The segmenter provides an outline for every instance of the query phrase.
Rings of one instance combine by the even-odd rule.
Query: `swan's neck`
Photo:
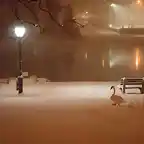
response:
[[[113,87],[113,92],[112,96],[116,95],[115,94],[115,87]]]

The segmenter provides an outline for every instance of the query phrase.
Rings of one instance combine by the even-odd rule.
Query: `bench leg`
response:
[[[125,84],[123,84],[123,93],[125,93]]]
[[[144,94],[144,82],[142,82],[141,94]]]
[[[142,88],[137,88],[141,91],[139,92],[142,93]]]

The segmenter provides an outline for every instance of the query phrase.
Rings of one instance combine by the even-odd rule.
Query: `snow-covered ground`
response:
[[[21,96],[17,94],[15,81],[13,81],[8,85],[4,84],[0,86],[0,104],[21,104],[41,104],[43,105],[48,103],[52,104],[52,102],[56,103],[64,102],[64,104],[74,103],[85,102],[83,103],[95,102],[95,100],[100,100],[105,101],[107,105],[108,104],[110,103],[109,99],[112,93],[112,91],[110,91],[110,88],[113,84],[114,86],[118,85],[118,82],[68,82],[58,82],[50,83],[52,82],[46,83],[43,82],[35,84],[33,82],[29,81],[25,81],[24,84],[24,92]],[[116,93],[117,95],[121,95],[125,99],[130,102],[131,101],[135,101],[135,103],[142,104],[143,95],[139,94],[139,90],[128,90],[128,92],[132,93],[136,93],[134,94],[122,94],[120,90],[118,89],[117,88]]]
[[[55,144],[93,144],[97,143],[106,144],[144,144],[144,95],[140,94],[127,94],[123,95],[120,91],[117,90],[117,94],[123,96],[124,99],[128,101],[134,101],[135,104],[133,108],[129,108],[126,104],[121,107],[116,107],[112,106],[109,98],[112,92],[110,90],[110,86],[119,84],[116,82],[75,82],[63,83],[65,82],[57,83],[45,83],[34,84],[31,82],[25,82],[23,95],[17,95],[15,86],[15,82],[12,82],[8,85],[1,85],[0,88],[0,144],[48,144],[46,143]],[[139,91],[134,90],[133,92],[139,93]]]

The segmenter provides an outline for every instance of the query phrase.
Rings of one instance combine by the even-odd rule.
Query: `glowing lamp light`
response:
[[[109,27],[112,28],[112,24],[109,24]]]
[[[23,26],[16,26],[14,29],[14,30],[16,37],[21,38],[25,35],[26,31],[26,28]]]
[[[116,4],[113,3],[109,6],[113,7],[116,7]]]
[[[139,0],[137,0],[136,3],[139,4],[142,2]]]
[[[142,5],[142,1],[141,0],[137,0],[136,3],[136,4],[141,6]]]

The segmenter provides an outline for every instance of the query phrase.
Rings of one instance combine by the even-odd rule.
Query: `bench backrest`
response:
[[[0,83],[9,83],[9,79],[0,79]]]
[[[125,84],[132,85],[141,85],[144,81],[142,78],[124,78],[126,79],[121,79],[121,82],[120,82],[122,86],[125,82]]]

